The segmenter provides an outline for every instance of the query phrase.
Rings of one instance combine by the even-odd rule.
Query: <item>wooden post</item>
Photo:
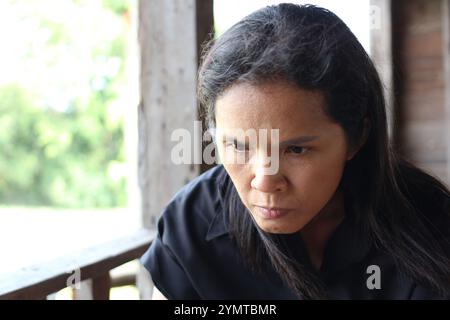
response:
[[[371,56],[377,68],[384,86],[384,91],[386,102],[389,138],[393,138],[394,132],[394,113],[393,78],[392,49],[391,0],[370,0],[371,20]]]
[[[199,164],[175,164],[171,158],[172,148],[179,143],[171,140],[171,136],[175,129],[184,129],[190,132],[192,147],[194,143],[194,123],[197,118],[196,83],[197,65],[196,0],[140,0],[139,5],[139,38],[141,58],[140,73],[140,102],[138,116],[139,139],[138,172],[139,184],[141,195],[142,223],[145,228],[154,229],[161,211],[175,193],[185,184],[199,174]],[[153,284],[146,277],[138,277],[138,281],[146,281],[137,285],[142,288]],[[193,158],[195,152],[201,153],[201,148],[196,150],[191,149]],[[144,300],[150,297],[141,296]]]
[[[141,0],[139,4],[139,39],[141,54],[140,94],[141,98],[138,117],[139,127],[139,145],[138,174],[142,200],[142,207],[143,223],[146,228],[152,229],[156,227],[156,222],[161,210],[175,193],[187,182],[198,175],[198,166],[192,164],[182,165],[174,164],[171,160],[171,150],[177,144],[171,141],[171,133],[177,129],[187,129],[193,138],[193,128],[196,117],[196,80],[197,64],[195,16],[195,0]]]
[[[443,28],[443,45],[444,51],[443,55],[444,63],[444,80],[445,100],[446,122],[445,129],[446,127],[446,135],[445,140],[447,148],[447,160],[446,158],[447,166],[447,186],[450,187],[450,5],[448,0],[442,0]]]
[[[196,0],[196,25],[197,47],[197,53],[198,63],[200,60],[202,45],[205,41],[212,39],[214,36],[214,28],[213,5],[213,0]]]
[[[136,277],[136,285],[138,289],[140,298],[142,300],[149,300],[152,298],[153,290],[153,282],[149,273],[142,265],[140,265]]]
[[[206,41],[213,39],[214,35],[214,28],[213,5],[213,0],[196,0],[196,15],[197,37],[197,51],[198,63],[200,63],[201,54],[203,49],[202,45],[204,45]],[[214,166],[216,164],[208,165],[202,161],[200,172],[204,172]],[[202,145],[202,151],[211,142],[205,141]],[[202,125],[203,130],[202,133],[203,134],[206,128],[206,124],[203,120]],[[200,109],[203,107],[199,105],[198,108]]]
[[[111,281],[110,277],[109,272],[94,278],[86,280],[81,282],[81,289],[73,289],[74,300],[109,300],[110,295]]]

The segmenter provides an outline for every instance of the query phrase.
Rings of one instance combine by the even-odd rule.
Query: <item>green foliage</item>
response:
[[[119,15],[121,15],[128,11],[129,3],[129,1],[125,0],[103,0],[103,6],[108,9]]]
[[[85,208],[115,207],[126,205],[126,180],[120,168],[125,164],[123,118],[111,113],[111,109],[120,97],[125,71],[124,67],[127,57],[126,35],[124,31],[108,34],[97,32],[79,34],[77,23],[87,23],[78,19],[56,20],[46,16],[47,11],[28,18],[36,20],[46,37],[34,47],[30,46],[23,59],[28,59],[22,63],[31,66],[45,66],[40,82],[33,81],[35,74],[31,73],[20,81],[3,82],[0,88],[0,203],[10,205],[28,205]],[[104,23],[123,23],[123,15],[128,9],[129,0],[103,0]],[[72,0],[61,0],[68,9],[75,5],[77,9],[98,10],[91,2]],[[69,68],[80,62],[78,54],[90,54],[90,60],[77,69]],[[75,95],[72,88],[78,88]],[[94,43],[91,48],[86,45]],[[62,102],[57,101],[62,96]],[[92,62],[93,67],[88,69]]]
[[[123,146],[123,131],[121,122],[112,127],[105,127],[105,115],[100,104],[96,104],[94,96],[89,108],[84,111],[72,113],[62,113],[51,110],[44,111],[33,105],[24,89],[17,85],[11,85],[0,88],[0,144],[2,149],[0,159],[0,202],[8,204],[18,204],[75,207],[105,207],[122,206],[126,203],[125,190],[125,180],[111,181],[107,170],[112,163],[124,161]]]

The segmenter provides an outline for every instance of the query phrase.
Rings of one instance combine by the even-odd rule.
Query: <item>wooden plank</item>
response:
[[[114,288],[124,286],[131,286],[129,285],[135,286],[136,284],[136,276],[135,272],[127,274],[111,277],[111,287]]]
[[[88,279],[94,279],[98,277],[104,277],[99,279],[100,285],[104,286],[105,280],[104,276],[112,269],[117,267],[127,262],[140,258],[147,249],[156,233],[146,230],[140,230],[131,235],[97,246],[69,254],[58,259],[37,265],[30,266],[9,274],[2,275],[0,279],[0,299],[40,299],[61,289],[66,287],[74,279],[81,281]]]

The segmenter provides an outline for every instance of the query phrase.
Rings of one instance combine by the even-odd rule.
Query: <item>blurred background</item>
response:
[[[185,183],[208,168],[205,164],[176,166],[170,163],[171,131],[177,128],[190,128],[198,117],[195,96],[195,77],[203,42],[211,37],[216,37],[244,16],[261,7],[283,1],[255,0],[45,0],[0,0],[0,192],[0,298],[79,299],[147,299],[151,293],[151,280],[136,260],[148,245],[161,210],[174,193]],[[404,155],[446,183],[450,181],[450,153],[449,0],[324,0],[320,1],[290,1],[299,4],[311,3],[330,9],[345,21],[372,57],[383,79],[387,99],[391,139]],[[82,287],[66,288],[67,277],[80,268]]]

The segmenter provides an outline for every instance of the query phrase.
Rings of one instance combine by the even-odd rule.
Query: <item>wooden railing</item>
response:
[[[156,233],[146,230],[139,230],[131,235],[61,257],[53,261],[27,267],[11,273],[0,276],[0,299],[46,299],[50,295],[73,284],[77,285],[79,280],[89,284],[89,297],[93,299],[109,299],[109,293],[111,286],[110,270],[141,257],[151,242]],[[74,292],[81,292],[79,289]]]

